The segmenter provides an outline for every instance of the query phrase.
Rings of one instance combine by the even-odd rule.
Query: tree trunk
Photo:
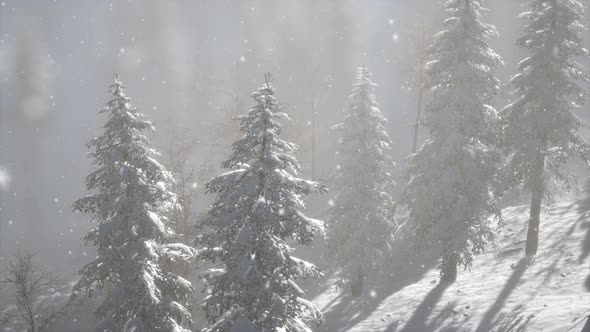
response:
[[[541,150],[537,151],[536,162],[536,167],[532,187],[532,197],[530,211],[530,216],[528,225],[527,238],[525,252],[527,256],[532,256],[536,255],[538,247],[539,237],[540,216],[541,206],[544,188],[544,169],[545,159],[544,148]],[[545,147],[545,142],[542,146]]]
[[[420,42],[419,51],[420,52],[419,67],[418,95],[417,111],[416,116],[416,120],[414,124],[414,131],[412,149],[412,154],[417,152],[419,136],[420,122],[423,105],[424,79],[424,51],[425,35],[425,31],[422,31]]]
[[[314,99],[312,102],[312,141],[311,143],[312,147],[311,176],[311,180],[314,181],[316,180],[316,167],[315,169],[316,163],[316,110],[315,106],[316,102]]]
[[[451,284],[455,282],[457,277],[457,257],[455,253],[448,255],[443,255],[443,258],[441,274],[441,283],[446,284]]]
[[[422,107],[423,91],[423,89],[420,85],[419,89],[418,100],[417,113],[416,120],[414,124],[414,132],[412,148],[412,153],[416,153],[417,152],[419,136],[420,123]]]
[[[353,297],[359,297],[362,293],[363,289],[364,275],[361,268],[359,268],[358,271],[356,280],[353,280],[352,284],[351,285],[351,292]]]

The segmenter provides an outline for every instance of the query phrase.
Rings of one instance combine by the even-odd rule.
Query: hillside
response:
[[[590,197],[579,201],[557,203],[543,210],[539,253],[533,263],[523,260],[528,206],[511,207],[504,209],[505,223],[500,235],[498,245],[476,259],[471,271],[460,271],[457,283],[445,288],[437,285],[438,276],[436,255],[428,252],[410,254],[412,250],[400,243],[397,262],[385,268],[392,272],[385,277],[370,281],[363,296],[355,300],[349,295],[329,287],[313,300],[325,312],[328,332],[343,331],[436,332],[466,331],[485,332],[489,331],[504,332],[545,332],[582,331],[590,305],[590,294],[585,285],[590,278]]]

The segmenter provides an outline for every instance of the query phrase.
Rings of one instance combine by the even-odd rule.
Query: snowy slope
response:
[[[496,331],[563,332],[574,326],[571,331],[581,331],[590,306],[590,295],[585,286],[590,274],[590,197],[580,201],[558,203],[544,210],[542,217],[540,251],[534,262],[522,261],[528,211],[528,206],[509,207],[504,210],[505,222],[497,248],[491,248],[487,253],[476,258],[471,271],[460,271],[457,282],[447,288],[437,286],[438,274],[436,269],[437,259],[433,253],[423,253],[414,257],[402,252],[399,260],[407,263],[395,263],[383,269],[392,270],[391,274],[379,281],[373,280],[373,288],[366,290],[363,297],[354,301],[346,291],[344,295],[333,289],[328,289],[314,299],[319,308],[326,314],[327,331],[392,331],[403,332],[458,331]]]

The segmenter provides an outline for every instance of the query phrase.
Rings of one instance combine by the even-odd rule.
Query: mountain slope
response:
[[[557,203],[545,209],[542,216],[540,250],[533,262],[522,259],[528,214],[528,206],[511,207],[504,209],[505,222],[500,235],[500,242],[497,247],[476,258],[471,271],[460,271],[457,283],[445,288],[437,285],[436,254],[425,252],[410,255],[410,250],[399,248],[401,262],[386,268],[392,272],[378,280],[372,280],[373,288],[366,291],[364,297],[353,299],[349,294],[330,289],[317,296],[314,301],[325,312],[328,331],[394,331],[398,332],[471,331],[482,332],[535,331],[581,331],[590,306],[590,294],[584,285],[590,274],[590,197],[580,201]]]

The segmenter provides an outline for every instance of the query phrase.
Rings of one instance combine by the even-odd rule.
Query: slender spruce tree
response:
[[[191,259],[196,253],[194,249],[182,244],[167,242],[173,235],[168,217],[178,207],[175,194],[169,190],[173,176],[154,158],[159,154],[150,147],[149,140],[142,132],[155,128],[131,104],[124,91],[124,86],[116,74],[114,84],[109,87],[113,97],[100,113],[107,116],[104,134],[91,140],[88,145],[93,163],[97,168],[86,179],[86,187],[90,194],[74,202],[74,211],[92,214],[92,220],[99,225],[83,236],[84,241],[96,247],[98,257],[81,269],[81,278],[74,287],[73,296],[85,291],[91,297],[97,290],[104,290],[100,304],[95,312],[102,321],[100,331],[150,331],[188,332],[192,323],[188,300],[192,287],[190,282],[175,274],[161,269],[161,263]]]
[[[385,259],[390,256],[396,224],[393,217],[393,200],[389,193],[393,185],[392,177],[389,172],[393,165],[388,155],[392,141],[385,129],[387,121],[379,109],[374,94],[375,85],[371,80],[371,75],[366,67],[359,67],[343,123],[336,125],[335,129],[340,135],[337,154],[338,165],[335,183],[336,196],[330,209],[330,220],[328,226],[328,256],[331,262],[339,268],[339,285],[351,284],[353,297],[361,294],[365,277],[383,265]]]
[[[448,0],[445,5],[449,16],[444,22],[444,29],[436,35],[429,52],[431,58],[426,68],[431,81],[429,87],[430,101],[425,110],[424,126],[428,129],[430,137],[416,154],[411,155],[406,175],[408,183],[398,203],[409,207],[409,220],[420,242],[440,249],[442,258],[440,266],[442,283],[450,283],[456,281],[458,265],[468,267],[472,264],[473,256],[482,252],[487,244],[494,239],[494,231],[489,217],[500,218],[500,211],[497,205],[499,173],[498,169],[499,155],[494,149],[499,142],[500,125],[498,113],[492,105],[494,96],[499,92],[500,83],[494,75],[495,68],[502,63],[501,57],[489,47],[489,40],[497,35],[495,27],[483,22],[483,0]]]
[[[585,102],[586,93],[578,83],[589,81],[583,67],[576,59],[589,57],[590,53],[583,46],[583,33],[587,25],[585,9],[581,2],[576,0],[533,0],[528,3],[521,17],[524,22],[523,35],[518,41],[519,46],[529,51],[529,55],[518,64],[518,73],[511,78],[513,102],[503,110],[505,145],[509,153],[509,159],[507,175],[512,185],[525,185],[532,193],[526,245],[526,256],[534,256],[538,250],[541,204],[544,198],[551,200],[555,192],[564,189],[571,189],[574,179],[567,166],[567,161],[577,155],[590,162],[590,146],[582,137],[579,130],[587,125],[575,113]]]
[[[208,192],[217,194],[205,224],[216,231],[206,240],[209,249],[203,252],[203,257],[214,262],[219,261],[222,267],[210,276],[211,292],[204,302],[205,311],[213,324],[208,331],[285,331],[300,332],[309,331],[308,321],[323,323],[323,316],[317,308],[304,298],[304,292],[295,282],[297,278],[318,277],[322,274],[314,265],[293,256],[294,249],[290,245],[291,240],[308,246],[314,237],[314,231],[323,230],[323,222],[308,217],[303,214],[304,206],[302,199],[304,195],[325,190],[320,184],[296,177],[301,166],[293,155],[298,146],[281,139],[281,120],[287,120],[288,116],[280,111],[268,73],[265,84],[252,95],[256,105],[245,115],[239,116],[242,138],[233,144],[233,154],[221,165],[230,170],[207,183]]]

